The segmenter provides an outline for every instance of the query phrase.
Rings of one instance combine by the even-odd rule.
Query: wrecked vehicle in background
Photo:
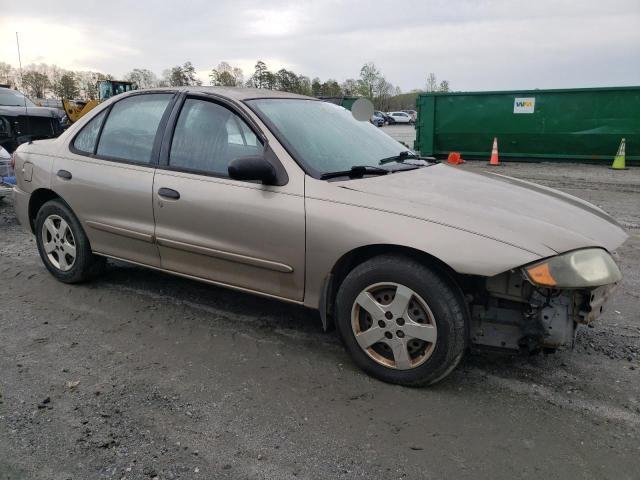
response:
[[[11,154],[19,145],[33,140],[54,138],[61,134],[63,129],[56,109],[45,107],[39,107],[28,98],[18,91],[7,88],[0,88],[0,145]]]
[[[98,106],[56,139],[23,144],[14,155],[17,183],[13,196],[18,220],[34,233],[41,258],[48,271],[61,282],[76,283],[93,278],[104,269],[105,256],[198,280],[317,309],[326,329],[333,323],[355,363],[372,376],[388,382],[411,386],[433,384],[451,373],[470,346],[532,352],[572,344],[578,324],[588,324],[601,314],[603,305],[622,276],[612,253],[628,238],[623,228],[600,208],[562,192],[494,173],[477,174],[419,157],[365,120],[359,121],[345,108],[304,96],[260,89],[185,87],[126,92]]]

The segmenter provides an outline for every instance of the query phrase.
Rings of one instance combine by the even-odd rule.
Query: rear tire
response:
[[[55,278],[65,283],[79,283],[95,277],[104,271],[106,260],[93,254],[87,237],[80,223],[69,207],[61,200],[54,199],[47,202],[41,207],[36,216],[35,223],[36,242],[40,256],[45,266]]]
[[[448,375],[460,362],[466,347],[467,309],[460,291],[447,277],[436,270],[405,257],[393,255],[385,255],[370,259],[354,268],[343,281],[338,292],[336,302],[336,326],[342,342],[356,364],[370,375],[383,381],[408,386],[421,386],[435,383]]]

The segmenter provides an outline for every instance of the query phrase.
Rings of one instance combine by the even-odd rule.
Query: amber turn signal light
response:
[[[543,286],[547,286],[552,287],[557,285],[557,282],[552,275],[548,263],[542,263],[526,268],[525,269],[527,273],[531,279],[534,283]]]

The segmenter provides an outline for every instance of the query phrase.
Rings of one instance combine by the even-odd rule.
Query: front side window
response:
[[[228,109],[216,103],[195,99],[187,99],[182,108],[175,129],[172,141],[169,159],[169,166],[222,176],[228,176],[228,165],[231,160],[241,157],[259,154],[262,150],[262,144],[256,136],[241,118]]]
[[[328,172],[348,170],[352,167],[361,165],[378,166],[383,158],[394,156],[408,149],[367,121],[362,122],[355,119],[350,111],[327,102],[298,99],[256,99],[247,102],[270,127],[278,137],[293,152],[295,157],[313,174],[317,175]]]
[[[156,133],[163,115],[172,97],[172,94],[148,94],[128,97],[114,104],[108,116],[100,138],[97,151],[97,155],[139,163],[150,163]]]
[[[245,123],[236,115],[231,115],[228,120],[226,127],[228,134],[228,142],[231,144],[252,146],[255,147],[259,144],[257,138]]]
[[[106,114],[106,109],[93,118],[90,122],[86,124],[75,138],[73,145],[75,149],[83,153],[94,154],[96,141],[101,127]]]

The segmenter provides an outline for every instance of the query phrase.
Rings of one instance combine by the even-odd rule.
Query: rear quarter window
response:
[[[88,154],[93,154],[95,150],[95,147],[98,135],[106,114],[106,109],[104,111],[95,116],[91,121],[84,126],[78,135],[74,138],[73,146],[77,151]]]

